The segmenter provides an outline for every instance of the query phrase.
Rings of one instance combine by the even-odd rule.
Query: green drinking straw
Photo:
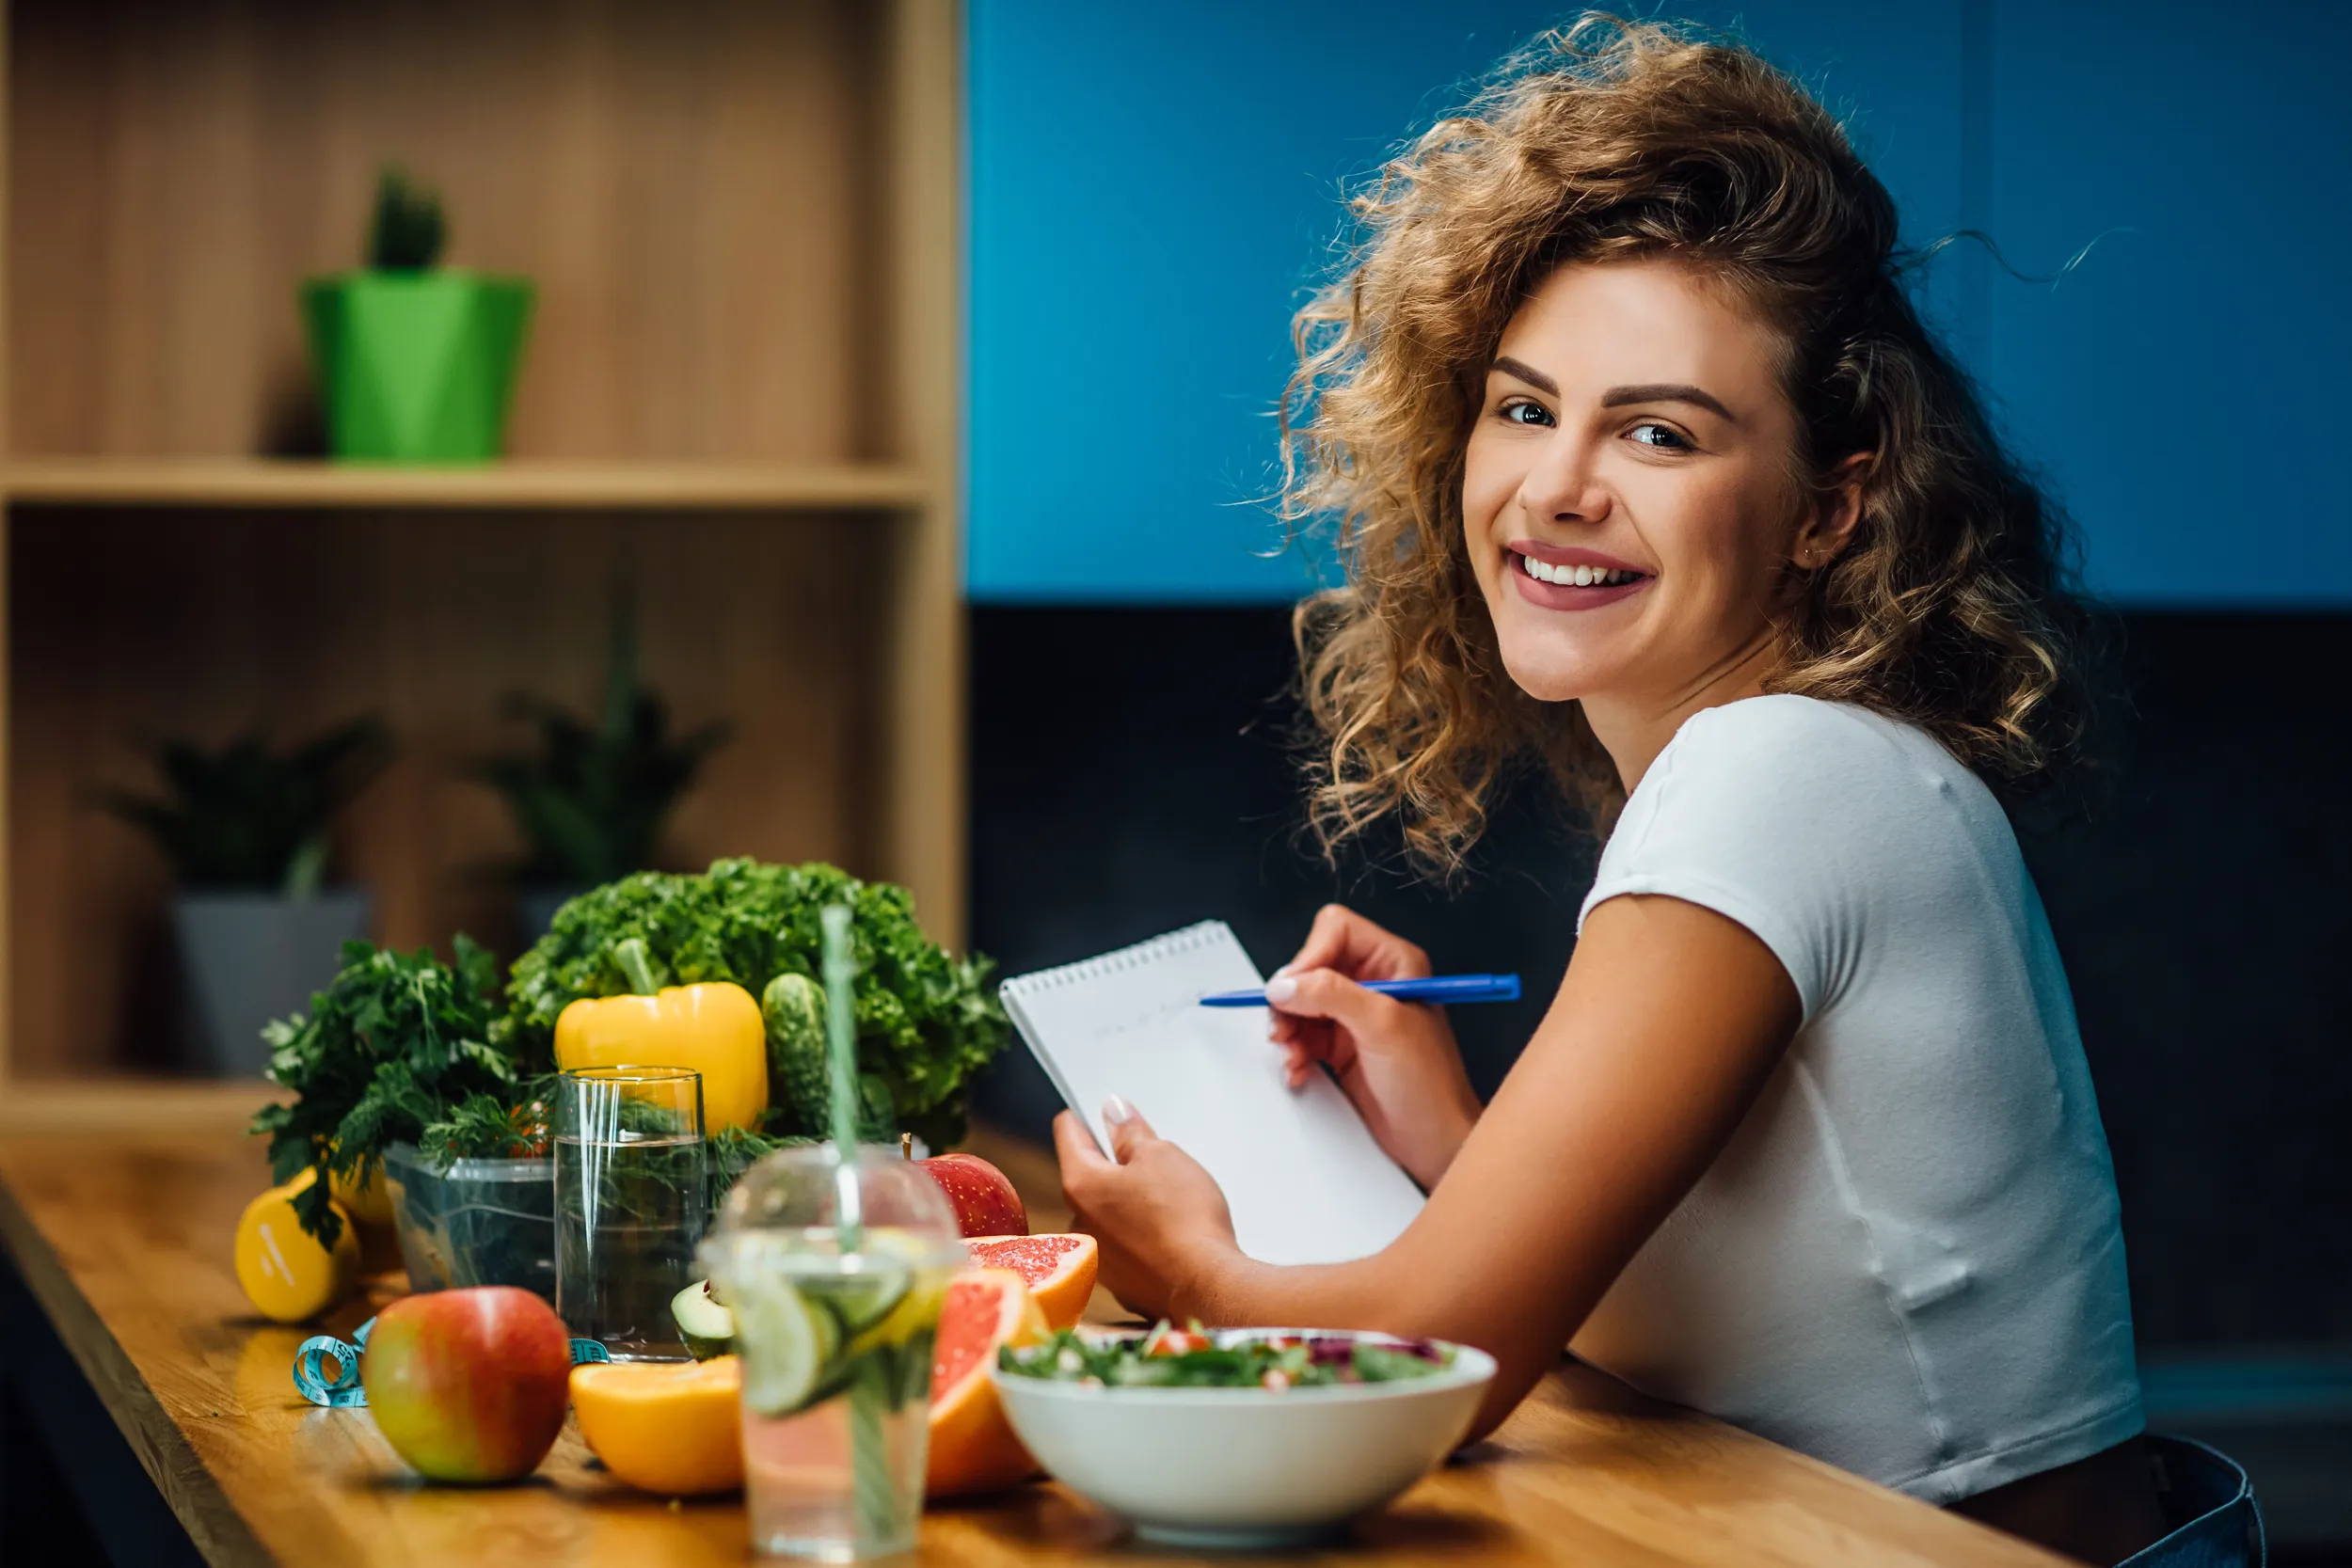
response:
[[[831,1137],[836,1155],[838,1250],[845,1256],[859,1250],[862,1237],[862,1212],[855,1178],[858,1149],[856,1133],[857,1088],[853,992],[854,962],[850,940],[851,912],[847,906],[828,905],[819,912],[822,942],[820,971],[826,988]]]
[[[857,1085],[852,983],[855,968],[850,942],[851,910],[838,904],[821,910],[822,956],[820,967],[827,992],[828,1050],[831,1082],[831,1136],[836,1155],[836,1249],[845,1259],[861,1249],[863,1239],[861,1191],[858,1183]],[[868,1540],[882,1541],[891,1537],[898,1513],[884,1427],[891,1397],[887,1370],[880,1357],[869,1354],[854,1374],[848,1391],[853,1495],[862,1528]]]

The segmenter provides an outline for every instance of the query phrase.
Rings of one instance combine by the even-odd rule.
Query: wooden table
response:
[[[260,1145],[237,1134],[252,1091],[119,1089],[40,1097],[21,1089],[0,1112],[0,1237],[26,1288],[197,1549],[214,1564],[713,1564],[747,1559],[743,1514],[737,1499],[670,1502],[635,1494],[604,1475],[570,1429],[533,1479],[514,1487],[470,1490],[422,1484],[391,1455],[364,1412],[315,1408],[300,1400],[288,1376],[295,1347],[312,1329],[279,1327],[251,1315],[231,1274],[229,1240],[244,1203],[266,1183]],[[1648,1402],[1591,1370],[1566,1363],[1500,1433],[1327,1550],[1265,1560],[1380,1564],[1449,1562],[1899,1568],[1933,1564],[2049,1568],[2063,1560],[1692,1413]],[[924,1521],[920,1560],[963,1567],[1093,1561],[1122,1553],[1167,1565],[1192,1560],[1128,1545],[1118,1522],[1057,1487],[1040,1483],[982,1505],[935,1510]],[[1058,1194],[1039,1156],[1000,1143],[991,1148],[1051,1218]],[[383,1299],[347,1305],[326,1320],[328,1330],[346,1334]],[[1251,1559],[1199,1559],[1229,1568]]]

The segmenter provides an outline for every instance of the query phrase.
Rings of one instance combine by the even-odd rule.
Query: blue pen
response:
[[[1362,982],[1365,988],[1405,1001],[1452,1005],[1516,1001],[1521,995],[1520,977],[1515,973],[1445,975],[1421,978]],[[1200,999],[1200,1006],[1219,1007],[1252,1007],[1268,1006],[1262,989],[1208,994]]]

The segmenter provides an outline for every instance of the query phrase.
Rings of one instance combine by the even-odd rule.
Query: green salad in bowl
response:
[[[1258,1388],[1277,1392],[1296,1388],[1393,1382],[1435,1375],[1454,1365],[1454,1348],[1428,1340],[1382,1339],[1368,1336],[1284,1332],[1213,1337],[1195,1324],[1180,1330],[1164,1321],[1143,1336],[1093,1337],[1067,1328],[1041,1344],[999,1351],[1000,1370],[1019,1376],[1112,1388]]]
[[[1371,1333],[1295,1328],[1178,1329],[1164,1323],[1145,1333],[1071,1329],[1037,1345],[1001,1350],[992,1375],[1008,1419],[1038,1463],[1073,1491],[1133,1521],[1143,1538],[1177,1546],[1266,1547],[1313,1542],[1409,1487],[1464,1439],[1496,1370],[1493,1358],[1473,1347]]]

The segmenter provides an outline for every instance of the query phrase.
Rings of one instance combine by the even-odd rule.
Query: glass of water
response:
[[[672,1300],[691,1279],[707,1213],[701,1074],[662,1066],[572,1069],[560,1074],[555,1120],[556,1309],[573,1336],[601,1340],[614,1360],[688,1360],[673,1314]]]

